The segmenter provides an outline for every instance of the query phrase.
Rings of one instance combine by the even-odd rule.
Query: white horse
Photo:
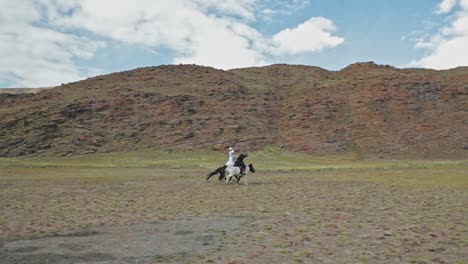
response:
[[[236,177],[237,181],[236,182],[237,185],[243,176],[245,185],[248,185],[247,180],[247,176],[249,172],[255,173],[255,170],[252,164],[250,164],[246,167],[244,175],[240,173],[240,167],[230,166],[227,167],[225,172],[226,174],[225,178],[225,182],[227,183],[231,181],[232,177]]]

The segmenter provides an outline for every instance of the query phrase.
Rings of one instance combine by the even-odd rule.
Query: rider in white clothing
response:
[[[234,161],[234,157],[235,159],[234,154],[235,152],[234,151],[231,146],[230,148],[229,146],[228,161],[224,164],[229,167],[229,166],[233,166],[235,162]]]

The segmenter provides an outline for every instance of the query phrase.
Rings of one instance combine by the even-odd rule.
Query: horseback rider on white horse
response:
[[[232,147],[229,147],[228,160],[225,164],[228,167],[234,166],[240,168],[240,172],[241,174],[245,174],[246,165],[245,164],[243,160],[243,159],[249,155],[245,154],[242,154],[234,162],[235,156],[234,157],[235,152]]]
[[[245,158],[249,155],[241,153],[237,159],[235,159],[235,152],[233,148],[229,146],[228,158],[227,162],[222,166],[218,168],[214,171],[209,173],[207,176],[206,180],[208,181],[211,177],[217,174],[219,174],[219,179],[220,181],[224,179],[225,179],[225,175],[227,170],[233,170],[231,169],[237,168],[238,170],[236,178],[240,179],[241,177],[246,175],[247,173],[247,167],[244,162],[244,158]],[[251,172],[255,172],[254,168],[250,163],[249,168],[250,173]],[[252,166],[252,167],[251,169],[250,166]]]

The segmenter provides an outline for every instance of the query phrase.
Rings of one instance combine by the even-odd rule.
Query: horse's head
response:
[[[248,158],[248,154],[241,153],[236,160],[243,161],[247,156]]]

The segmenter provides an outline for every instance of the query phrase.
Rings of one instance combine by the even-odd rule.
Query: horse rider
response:
[[[225,164],[226,167],[233,166],[238,167],[240,168],[240,172],[241,174],[245,174],[246,165],[245,164],[243,161],[244,160],[235,160],[235,152],[232,147],[229,147],[228,160]]]
[[[229,147],[228,160],[225,164],[227,167],[232,166],[234,166],[235,162],[234,161],[235,155],[234,157],[235,152],[232,147]]]

